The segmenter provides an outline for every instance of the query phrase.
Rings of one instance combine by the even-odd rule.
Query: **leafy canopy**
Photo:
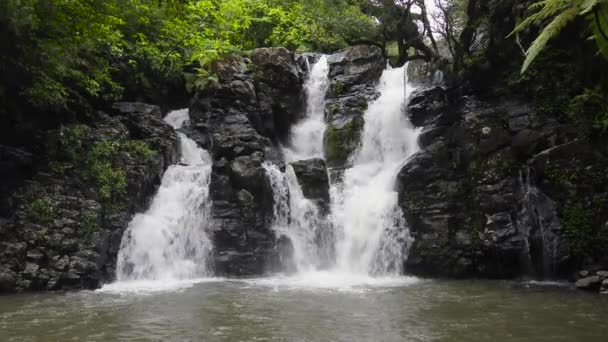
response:
[[[267,46],[284,46],[294,50],[333,50],[346,46],[345,37],[355,36],[374,28],[373,20],[361,12],[355,2],[348,0],[110,0],[103,1],[84,0],[3,0],[0,4],[0,33],[6,53],[0,56],[0,97],[18,96],[38,108],[58,111],[66,108],[74,101],[80,98],[110,101],[120,98],[125,90],[125,76],[141,79],[138,85],[146,86],[150,75],[163,79],[181,76],[185,66],[194,63],[200,66],[199,73],[206,77],[204,70],[211,61],[227,54]]]

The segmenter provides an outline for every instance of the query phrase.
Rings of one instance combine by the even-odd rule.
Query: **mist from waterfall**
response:
[[[212,162],[210,155],[184,134],[178,131],[180,141],[181,159],[179,164],[170,166],[164,174],[159,189],[147,211],[136,215],[130,223],[123,237],[117,263],[116,277],[119,282],[129,281],[160,280],[166,281],[191,279],[210,275],[208,264],[208,257],[212,249],[212,245],[207,234],[209,219],[209,186]],[[164,120],[176,129],[180,128],[189,118],[188,109],[170,112]]]

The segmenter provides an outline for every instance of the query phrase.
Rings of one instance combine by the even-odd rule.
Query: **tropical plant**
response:
[[[520,23],[509,36],[517,34],[530,27],[536,25],[541,25],[550,19],[550,22],[545,26],[525,53],[526,57],[521,70],[522,75],[526,71],[533,62],[544,49],[550,40],[556,37],[567,25],[578,17],[582,17],[586,19],[591,33],[601,54],[608,59],[608,0],[545,0],[532,4],[528,9],[535,12]]]

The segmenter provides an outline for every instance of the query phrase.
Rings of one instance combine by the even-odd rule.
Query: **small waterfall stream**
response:
[[[397,204],[397,193],[394,189],[395,176],[407,159],[418,150],[417,140],[418,132],[410,124],[404,112],[404,108],[413,88],[408,85],[404,75],[406,67],[385,70],[378,85],[380,97],[370,104],[364,115],[365,122],[360,149],[350,158],[353,166],[346,170],[342,181],[331,184],[331,214],[326,218],[319,218],[318,209],[312,202],[304,198],[296,177],[289,164],[283,174],[276,165],[266,164],[265,168],[275,195],[275,232],[289,238],[293,246],[293,263],[298,273],[319,277],[319,271],[323,270],[339,277],[365,279],[370,276],[401,275],[403,263],[412,240],[403,215]],[[284,149],[287,162],[322,156],[323,135],[326,125],[324,121],[324,104],[329,82],[327,59],[323,56],[313,67],[305,87],[308,97],[306,117],[292,129],[290,146]]]
[[[135,216],[124,234],[118,258],[116,276],[118,281],[147,280],[186,280],[209,275],[207,260],[213,246],[207,235],[206,230],[209,219],[209,184],[212,164],[210,155],[192,140],[182,133],[178,133],[182,155],[180,163],[169,167],[162,178],[161,184],[148,210]],[[164,120],[178,130],[189,119],[188,109],[170,112]]]
[[[326,126],[324,118],[325,104],[325,98],[330,84],[328,76],[329,66],[327,56],[322,55],[319,59],[312,67],[308,78],[304,86],[307,98],[305,118],[291,129],[289,146],[283,150],[287,162],[323,157],[323,136]]]
[[[395,176],[408,158],[418,150],[417,138],[419,133],[410,124],[404,112],[404,108],[413,88],[407,84],[404,74],[406,66],[401,68],[385,70],[378,86],[380,97],[370,104],[364,115],[364,126],[361,147],[351,158],[353,166],[345,171],[342,187],[333,187],[334,196],[332,206],[333,222],[338,231],[337,248],[337,267],[341,272],[380,275],[399,275],[402,271],[402,265],[411,241],[405,220],[397,203],[397,193],[394,188]]]

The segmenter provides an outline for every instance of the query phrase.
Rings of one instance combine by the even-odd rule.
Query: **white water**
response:
[[[371,103],[364,115],[364,125],[361,148],[351,157],[353,167],[345,171],[342,187],[333,187],[332,206],[333,222],[338,231],[336,264],[338,269],[346,273],[381,275],[398,275],[402,273],[402,265],[412,240],[403,215],[397,204],[398,195],[394,188],[396,175],[407,159],[419,149],[417,142],[419,132],[411,126],[404,112],[406,101],[413,89],[405,80],[404,68],[385,70],[377,87],[381,95],[376,101]]]
[[[118,282],[107,286],[106,290],[159,289],[178,287],[191,284],[194,279],[210,275],[207,266],[208,256],[212,249],[212,245],[207,235],[209,220],[209,184],[212,164],[210,155],[182,133],[178,133],[181,147],[181,162],[168,168],[162,179],[160,187],[149,208],[145,213],[137,214],[130,223],[123,237],[118,257],[116,274]],[[180,128],[189,118],[187,109],[170,112],[164,120],[175,128]]]
[[[264,162],[263,166],[266,170],[267,176],[274,191],[274,217],[273,228],[278,236],[284,235],[288,237],[293,246],[293,254],[290,259],[283,262],[299,272],[311,272],[329,263],[331,242],[327,237],[331,228],[327,219],[320,215],[318,206],[304,196],[292,167],[288,165],[285,174],[275,165]]]
[[[307,95],[306,114],[304,119],[294,126],[291,130],[289,146],[284,149],[285,158],[288,162],[313,158],[323,158],[323,136],[326,126],[324,118],[325,100],[326,94],[329,87],[329,77],[328,79],[329,66],[327,56],[322,55],[317,62],[313,65],[308,78],[304,86]]]
[[[292,170],[288,165],[286,174],[282,174],[276,166],[266,165],[267,173],[275,192],[275,229],[278,234],[287,236],[293,244],[293,257],[298,274],[286,283],[334,287],[386,283],[393,276],[402,274],[402,265],[412,241],[403,215],[397,204],[397,193],[394,188],[396,174],[411,155],[419,149],[417,142],[419,132],[411,126],[404,112],[406,101],[413,89],[405,80],[404,68],[385,70],[377,87],[381,96],[370,105],[364,116],[365,122],[360,149],[351,157],[353,167],[346,170],[342,182],[331,186],[332,197],[330,222],[319,222],[314,204],[304,198]],[[292,131],[291,142],[299,141],[296,154],[293,148],[286,153],[287,160],[316,156],[322,143],[322,133],[325,128],[323,121],[323,106],[310,105],[324,98],[328,82],[325,71],[325,81],[307,82],[308,109],[306,119]],[[336,236],[333,242],[323,238],[320,244],[318,236],[330,236],[326,233],[319,235],[319,229],[333,229]],[[313,67],[313,71],[325,70],[327,61],[322,60]],[[331,263],[322,259],[331,257],[329,250],[336,252]],[[319,266],[332,264],[330,269],[323,270]],[[312,74],[311,80],[322,77]],[[329,242],[333,248],[322,247]],[[326,254],[319,254],[322,249]]]

